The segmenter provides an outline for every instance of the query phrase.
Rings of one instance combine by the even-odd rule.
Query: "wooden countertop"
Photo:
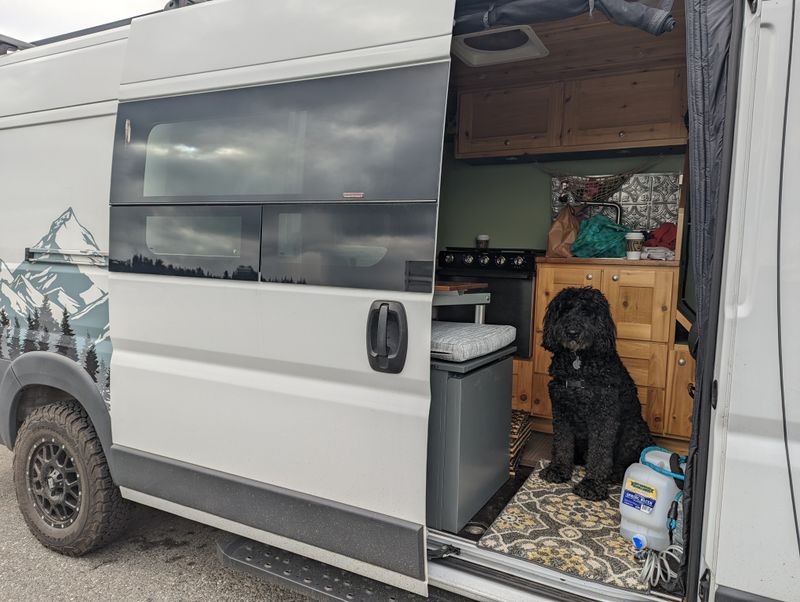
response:
[[[488,283],[472,282],[440,281],[436,281],[434,289],[435,292],[464,292],[472,290],[484,289],[488,288]]]
[[[536,258],[536,264],[569,264],[592,265],[612,265],[617,266],[621,265],[633,267],[640,266],[648,266],[679,267],[680,263],[678,260],[629,260],[622,258],[580,258],[576,257],[568,258],[542,257],[540,256]]]

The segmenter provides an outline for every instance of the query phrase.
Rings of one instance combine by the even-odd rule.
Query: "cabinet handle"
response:
[[[616,282],[617,281],[619,280],[619,276],[618,274],[614,274],[613,276],[612,274],[612,280]]]
[[[593,278],[593,274],[590,273],[586,275],[586,279],[588,280],[592,280]]]
[[[625,137],[625,133],[624,131],[620,131],[618,134],[619,138],[623,138]]]
[[[678,365],[681,366],[685,366],[686,364],[686,359],[684,358],[680,358],[678,361]]]
[[[520,400],[524,402],[527,401],[528,397],[527,394],[524,393],[520,395]]]
[[[507,139],[504,142],[505,147],[510,145],[510,141],[511,140]]]

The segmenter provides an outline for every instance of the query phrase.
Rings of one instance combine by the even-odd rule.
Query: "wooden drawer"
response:
[[[628,370],[637,386],[661,388],[666,388],[667,356],[667,345],[662,343],[617,339],[617,350],[623,363]]]
[[[665,388],[667,380],[667,345],[662,343],[617,339],[617,350],[623,363],[637,386],[648,387]],[[534,338],[535,345],[533,370],[538,373],[547,374],[553,354],[541,347],[543,334],[536,331]]]
[[[637,392],[642,410],[642,415],[650,428],[651,432],[655,434],[662,434],[664,431],[665,419],[664,421],[665,403],[665,389],[661,388],[657,388],[637,387]]]
[[[665,390],[661,388],[637,387],[637,393],[643,417],[654,434],[660,434],[664,433]],[[548,385],[550,381],[550,376],[546,374],[533,373],[533,398],[531,414],[535,416],[552,419],[552,403],[550,399]]]

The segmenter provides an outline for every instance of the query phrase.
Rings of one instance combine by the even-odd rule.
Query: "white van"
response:
[[[31,45],[0,38],[0,112],[0,441],[14,452],[15,485],[22,515],[41,543],[67,555],[82,555],[110,541],[124,526],[129,499],[241,536],[220,549],[228,563],[330,599],[401,599],[404,591],[426,596],[429,585],[478,600],[800,600],[800,536],[797,506],[800,458],[800,317],[791,309],[800,294],[800,207],[792,200],[800,186],[800,44],[800,15],[793,0],[675,3],[563,2],[564,13],[539,21],[511,22],[537,2],[460,0],[429,2],[216,0]],[[687,158],[692,224],[684,231],[696,261],[670,264],[682,283],[664,303],[669,341],[646,348],[671,351],[690,267],[697,275],[696,320],[702,321],[695,405],[684,418],[692,441],[661,438],[690,454],[685,505],[687,539],[679,589],[671,591],[593,579],[603,560],[589,547],[558,565],[529,561],[519,552],[493,550],[460,532],[474,509],[463,494],[431,501],[433,453],[481,460],[491,452],[505,468],[491,492],[506,487],[512,390],[537,358],[533,305],[511,339],[492,349],[502,403],[481,405],[467,438],[446,438],[431,411],[438,357],[431,357],[435,264],[484,262],[471,242],[482,230],[507,249],[485,260],[531,267],[551,225],[550,184],[548,161],[627,161],[624,166],[667,161],[660,171],[678,172]],[[612,23],[624,11],[663,10],[662,31],[643,32]],[[489,323],[504,297],[495,292],[474,302],[476,321]],[[546,189],[540,199],[527,179],[513,194],[505,179],[535,171]],[[625,129],[614,124],[647,85],[652,92]],[[473,22],[507,28],[499,41],[480,40]],[[447,368],[465,396],[474,393],[467,369]],[[664,420],[664,399],[654,395],[646,407],[652,421]],[[528,547],[561,553],[564,534]],[[602,162],[568,168],[603,174],[612,168]],[[435,502],[457,527],[430,515]],[[620,545],[613,520],[605,547]],[[459,486],[468,487],[484,477],[473,470]],[[531,197],[508,211],[507,196]],[[525,390],[513,402],[532,407]],[[541,433],[548,423],[531,408]],[[515,110],[503,102],[519,91]]]

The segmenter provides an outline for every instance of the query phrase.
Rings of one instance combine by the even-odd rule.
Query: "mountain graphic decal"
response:
[[[110,375],[109,368],[112,349],[109,333],[108,293],[98,285],[92,277],[103,258],[93,234],[81,224],[71,206],[52,222],[48,232],[30,247],[36,252],[35,259],[23,261],[15,266],[0,258],[0,358],[11,360],[28,351],[48,351],[66,355],[86,368],[108,400]]]

